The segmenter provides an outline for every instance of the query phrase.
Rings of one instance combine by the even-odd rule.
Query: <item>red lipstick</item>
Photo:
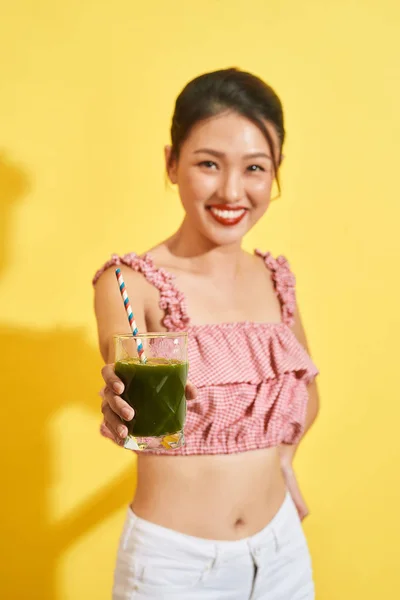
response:
[[[241,222],[246,214],[247,210],[245,207],[239,206],[233,206],[225,204],[218,204],[209,206],[207,208],[214,219],[219,223],[225,226],[233,226]]]

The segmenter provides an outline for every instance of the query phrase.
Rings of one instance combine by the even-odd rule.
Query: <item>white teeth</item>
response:
[[[211,207],[210,209],[212,213],[221,218],[226,219],[234,219],[238,218],[244,214],[246,212],[245,209],[237,210],[221,210],[215,207]]]

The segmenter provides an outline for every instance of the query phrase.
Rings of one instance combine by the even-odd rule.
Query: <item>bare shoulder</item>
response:
[[[247,252],[243,252],[243,256],[244,264],[246,264],[248,268],[254,271],[259,271],[264,270],[265,272],[265,266],[263,260],[259,256],[254,253],[252,253],[245,251]]]
[[[94,305],[97,324],[99,341],[101,352],[105,361],[109,362],[113,335],[120,333],[130,333],[130,328],[115,273],[116,266],[111,266],[102,273],[94,285]],[[153,293],[153,289],[142,274],[125,265],[119,265],[129,294],[138,328],[142,332],[146,331],[145,306],[149,296]]]
[[[273,286],[273,282],[272,275],[271,271],[267,267],[262,257],[254,253],[250,253],[246,252],[244,258],[244,263],[246,266],[246,270],[249,276],[254,280],[260,282],[264,282],[269,285]]]
[[[138,291],[140,290],[145,291],[149,286],[149,284],[141,272],[123,264],[117,264],[119,265],[114,265],[107,268],[103,271],[94,284],[95,295],[100,296],[107,295],[108,292],[113,288],[118,290],[118,286],[116,276],[116,268],[120,269],[127,287],[129,282]]]
[[[100,296],[106,294],[109,289],[117,287],[115,271],[118,267],[121,271],[127,288],[132,289],[141,296],[152,295],[154,287],[148,280],[145,275],[148,271],[145,258],[149,255],[156,265],[158,261],[157,257],[163,249],[161,244],[139,255],[134,253],[123,256],[113,255],[112,259],[104,265],[103,269],[100,270],[96,276],[94,285],[96,295]]]

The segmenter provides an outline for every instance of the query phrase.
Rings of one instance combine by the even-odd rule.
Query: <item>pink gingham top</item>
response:
[[[159,304],[164,313],[163,324],[168,331],[188,331],[189,379],[199,390],[196,400],[188,402],[185,429],[186,444],[183,448],[175,450],[156,450],[157,454],[193,455],[202,454],[229,454],[276,446],[282,443],[295,444],[301,436],[304,427],[308,397],[307,386],[318,372],[306,351],[292,332],[296,302],[295,295],[295,278],[286,259],[281,256],[276,259],[270,254],[256,251],[272,274],[276,292],[282,306],[282,321],[278,323],[237,322],[205,325],[192,325],[186,307],[185,296],[174,286],[174,276],[163,269],[155,266],[150,255],[139,256],[133,253],[122,256],[114,255],[95,275],[93,283],[111,266],[124,264],[139,272],[159,290],[160,298]]]

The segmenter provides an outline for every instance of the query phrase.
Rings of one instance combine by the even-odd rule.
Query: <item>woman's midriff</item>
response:
[[[238,454],[212,456],[208,455],[184,456],[175,457],[138,454],[138,476],[136,494],[131,506],[137,516],[159,525],[188,535],[216,540],[237,540],[253,535],[265,527],[279,510],[286,493],[286,486],[282,475],[277,447]]]

